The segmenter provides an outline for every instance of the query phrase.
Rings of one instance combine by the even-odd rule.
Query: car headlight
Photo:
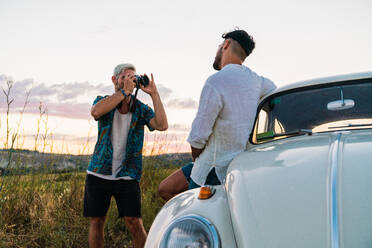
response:
[[[175,220],[166,230],[162,239],[160,243],[160,248],[220,248],[219,236],[215,228],[211,222],[205,218],[200,216],[194,215],[188,215]]]

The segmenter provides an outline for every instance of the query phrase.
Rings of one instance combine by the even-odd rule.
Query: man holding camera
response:
[[[141,212],[141,196],[139,184],[142,172],[142,152],[144,133],[144,124],[151,130],[165,131],[168,127],[167,117],[152,75],[150,81],[146,75],[140,76],[135,75],[135,67],[131,64],[119,64],[114,70],[112,78],[115,91],[111,96],[98,96],[93,103],[91,114],[98,123],[98,136],[93,155],[88,167],[85,187],[84,202],[84,216],[90,217],[89,240],[89,247],[102,248],[104,244],[104,225],[107,211],[110,205],[111,197],[114,195],[120,218],[122,216],[132,236],[134,247],[138,248],[144,246],[147,235],[142,223]],[[152,97],[154,111],[149,107],[138,100],[132,94],[135,88],[139,88]]]
[[[213,67],[218,72],[210,76],[205,83],[201,93],[197,115],[192,124],[192,128],[187,140],[191,146],[193,162],[176,171],[159,184],[159,194],[163,199],[168,200],[174,196],[186,190],[206,185],[217,185],[223,183],[226,175],[228,165],[234,157],[245,149],[254,124],[258,102],[261,97],[276,88],[272,81],[257,74],[242,63],[249,56],[255,46],[254,39],[243,30],[236,30],[222,35],[223,41],[219,46],[214,60]]]

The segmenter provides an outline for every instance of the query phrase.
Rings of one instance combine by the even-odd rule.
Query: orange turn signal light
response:
[[[215,189],[209,186],[202,186],[200,189],[198,199],[204,200],[202,199],[208,199],[212,197],[215,192]]]

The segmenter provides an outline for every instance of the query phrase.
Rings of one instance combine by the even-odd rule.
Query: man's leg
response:
[[[86,178],[85,190],[84,195],[84,217],[91,217],[90,221],[89,234],[89,247],[92,248],[97,248],[95,247],[103,248],[104,240],[104,225],[106,217],[105,217],[110,204],[112,192],[111,191],[113,181],[102,179],[98,177],[88,174]]]
[[[147,236],[146,232],[143,225],[142,218],[134,217],[124,217],[124,222],[125,220],[126,225],[132,236],[134,247],[135,248],[142,248],[144,247]]]
[[[187,190],[189,186],[189,183],[186,178],[182,170],[178,169],[165,179],[159,184],[158,192],[161,197],[162,198],[166,201],[167,201],[172,198],[178,194],[183,192]]]
[[[165,200],[167,201],[172,198],[178,194],[183,192],[187,190],[189,186],[190,174],[194,163],[190,163],[180,169],[179,169],[174,172],[160,183],[159,185],[158,192],[161,197]]]
[[[146,232],[143,226],[143,223],[141,217],[141,193],[140,189],[139,182],[135,180],[119,180],[115,182],[114,196],[118,207],[119,217],[123,217],[126,224],[132,236],[133,243],[135,248],[140,248],[144,247],[147,236]]]
[[[92,217],[90,221],[89,236],[89,247],[92,248],[103,248],[104,246],[104,230],[105,216],[101,216],[103,217]]]

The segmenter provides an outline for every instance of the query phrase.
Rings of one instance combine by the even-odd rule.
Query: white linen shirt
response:
[[[258,103],[259,99],[276,88],[272,81],[264,77],[258,75],[247,67],[243,65],[233,64],[229,64],[222,68],[222,70],[214,74],[208,78],[202,90],[200,98],[198,111],[192,125],[190,133],[187,140],[192,147],[200,149],[205,148],[195,161],[191,174],[192,180],[200,185],[204,185],[208,174],[214,166],[220,182],[224,182],[228,165],[235,156],[245,150],[248,141],[253,127]]]

